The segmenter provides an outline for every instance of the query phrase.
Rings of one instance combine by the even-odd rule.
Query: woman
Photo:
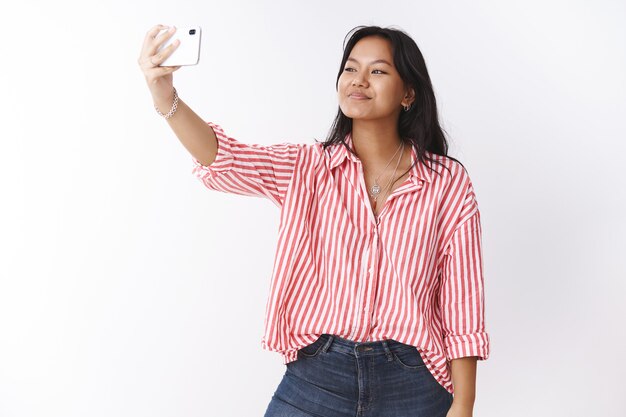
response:
[[[313,144],[284,143],[267,146],[238,142],[215,123],[203,121],[179,99],[171,81],[177,68],[157,67],[171,54],[176,44],[156,55],[157,50],[174,32],[158,33],[165,27],[157,26],[149,30],[139,59],[156,107],[193,158],[193,172],[207,188],[236,194],[267,197],[281,209],[279,238],[266,312],[262,348],[280,353],[287,369],[267,408],[265,416],[424,416],[471,417],[475,395],[476,362],[489,357],[489,335],[485,332],[480,214],[470,178],[460,162],[447,155],[447,143],[439,124],[435,99],[425,62],[415,42],[401,30],[372,26],[354,28],[346,44],[337,80],[339,110],[327,140]]]

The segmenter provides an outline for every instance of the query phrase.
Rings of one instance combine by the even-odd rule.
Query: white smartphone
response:
[[[176,27],[176,31],[173,36],[164,43],[159,49],[160,50],[166,47],[177,39],[179,39],[180,43],[170,56],[158,66],[179,66],[194,65],[198,64],[200,56],[201,32],[201,28],[198,26],[192,26],[190,27]]]

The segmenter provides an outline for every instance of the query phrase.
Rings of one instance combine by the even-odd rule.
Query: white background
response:
[[[278,209],[268,200],[209,191],[191,175],[191,158],[155,110],[136,60],[146,31],[154,24],[198,24],[205,30],[200,64],[174,73],[181,98],[205,119],[220,123],[229,134],[247,143],[308,142],[324,139],[337,108],[334,85],[346,32],[360,24],[394,25],[408,32],[423,51],[437,96],[442,123],[450,137],[450,154],[465,163],[474,184],[482,215],[487,327],[493,344],[490,359],[478,363],[476,416],[626,416],[623,398],[625,364],[626,268],[623,261],[626,203],[624,170],[626,97],[626,6],[620,1],[385,1],[250,2],[243,1],[108,1],[24,1],[2,6],[0,66],[0,417],[262,416],[284,370],[279,354],[261,349],[263,316],[277,237]]]

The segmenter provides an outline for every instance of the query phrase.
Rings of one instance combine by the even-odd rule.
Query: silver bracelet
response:
[[[158,114],[166,119],[169,119],[176,112],[179,98],[176,90],[174,87],[174,96],[173,103],[172,107],[167,114],[163,114],[158,108],[155,103],[155,106],[154,104],[155,109]]]

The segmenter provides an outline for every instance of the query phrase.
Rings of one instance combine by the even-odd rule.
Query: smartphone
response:
[[[164,43],[159,49],[159,51],[168,46],[178,38],[181,42],[178,46],[167,59],[158,66],[181,66],[194,65],[198,64],[200,56],[201,32],[201,28],[198,26],[193,26],[191,27],[176,27],[176,31],[173,36]]]

